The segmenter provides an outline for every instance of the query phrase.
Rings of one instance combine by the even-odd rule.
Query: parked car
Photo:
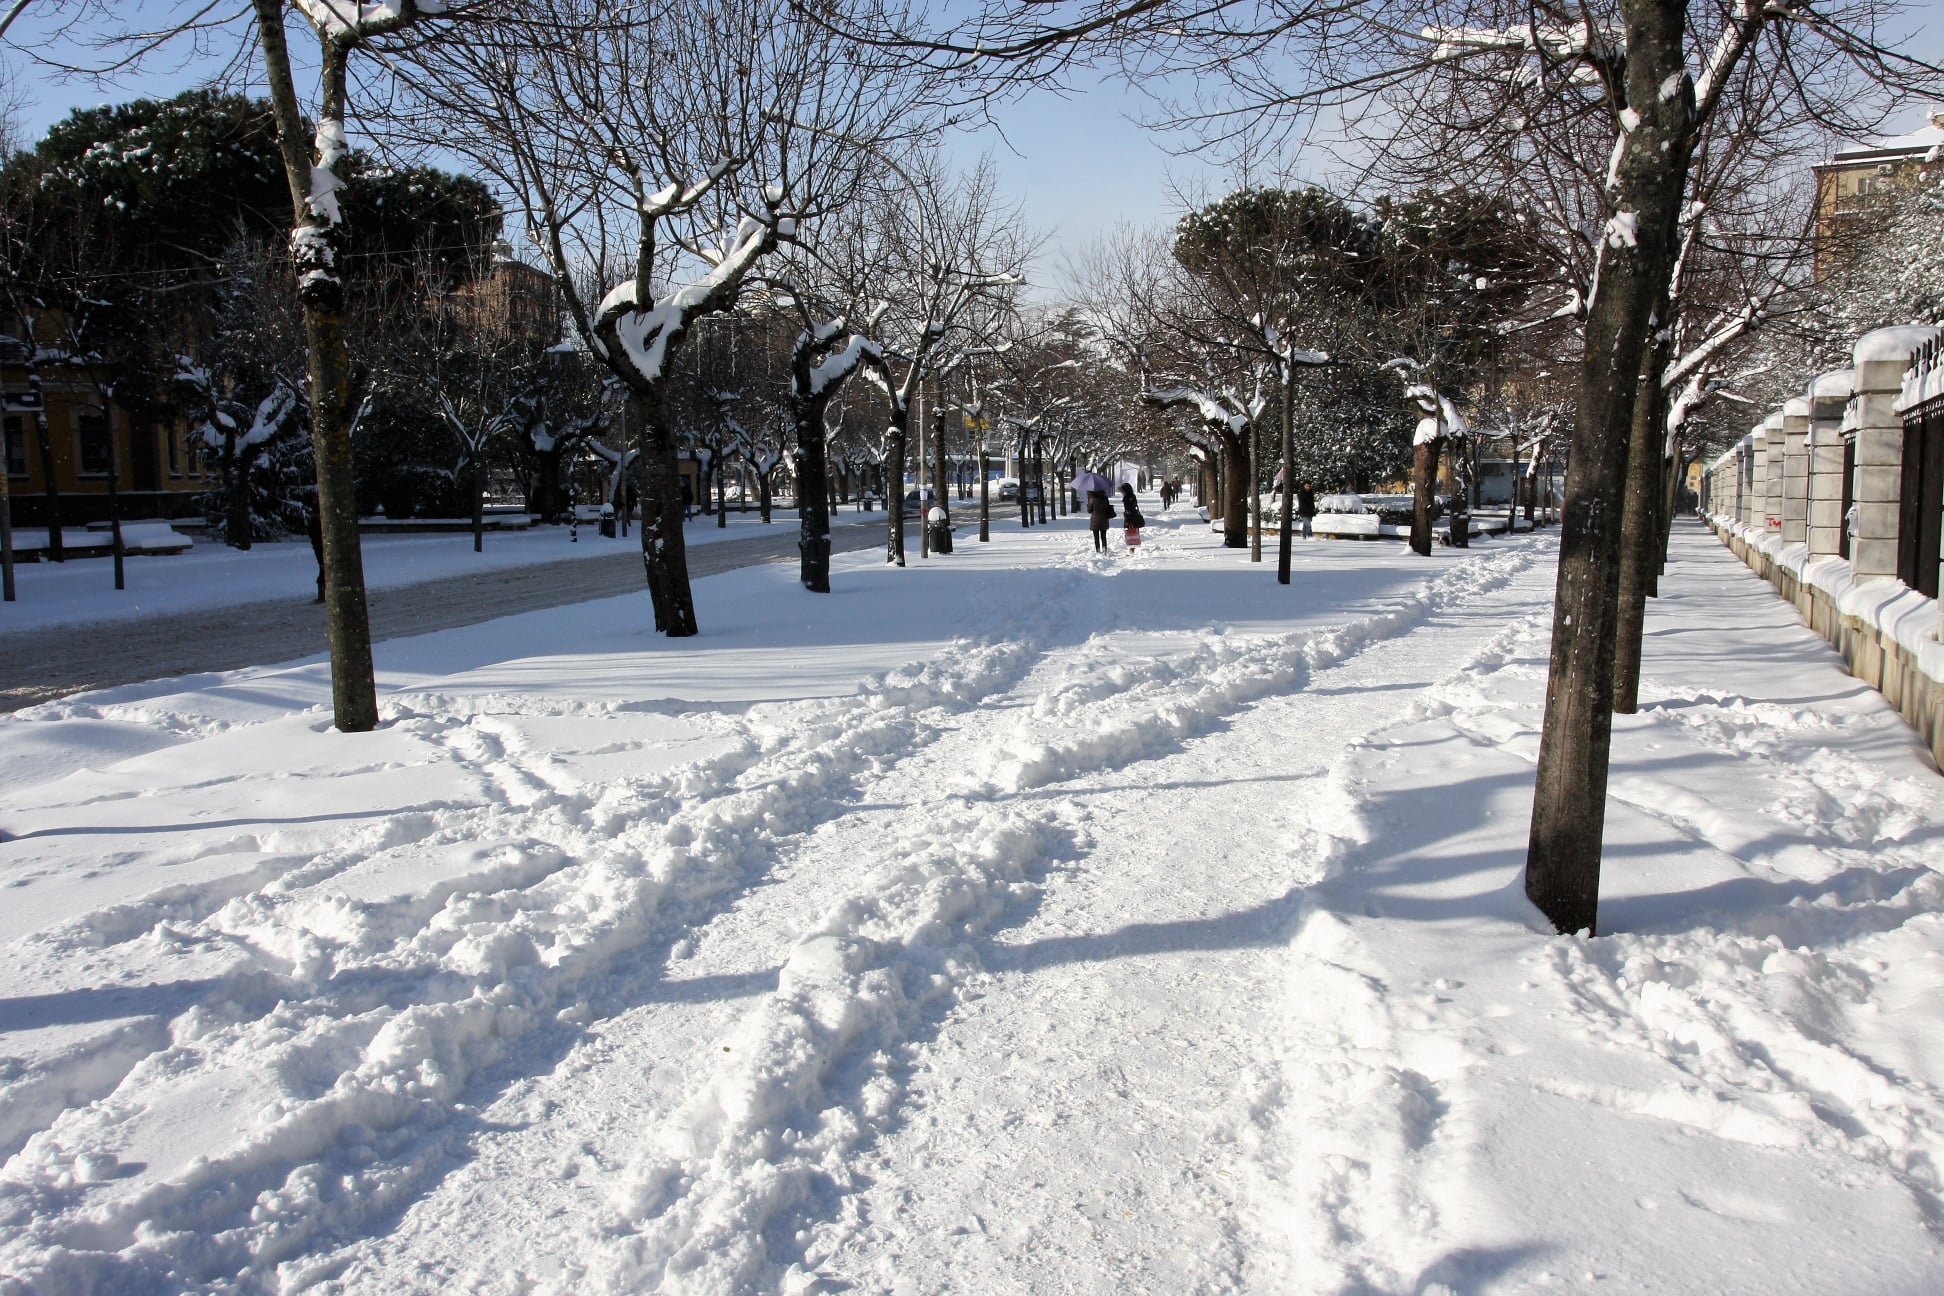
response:
[[[935,496],[928,486],[924,492],[924,499],[921,504],[919,491],[915,488],[906,492],[903,503],[904,516],[911,517],[921,516],[929,505],[935,501]]]

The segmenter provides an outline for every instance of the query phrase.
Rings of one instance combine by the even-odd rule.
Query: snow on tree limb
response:
[[[295,6],[320,35],[337,42],[385,34],[400,29],[420,17],[441,15],[448,11],[446,0],[381,0],[375,3],[356,0],[294,0]]]
[[[780,237],[774,218],[763,220],[745,216],[719,261],[705,274],[667,295],[663,300],[643,305],[638,287],[638,277],[625,280],[610,290],[597,309],[593,326],[600,335],[618,343],[639,378],[654,383],[663,377],[669,345],[696,317],[717,308],[735,292],[744,277],[762,256],[774,249]]]
[[[311,167],[309,192],[305,200],[309,210],[328,226],[341,225],[342,219],[337,193],[345,184],[334,168],[348,156],[349,150],[343,120],[334,116],[324,116],[318,120],[313,145],[315,159]]]

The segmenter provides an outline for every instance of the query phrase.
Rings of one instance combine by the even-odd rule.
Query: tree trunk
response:
[[[306,256],[299,256],[296,272],[306,328],[308,381],[326,585],[326,620],[331,659],[335,725],[343,732],[364,732],[376,727],[378,715],[371,655],[369,621],[357,526],[349,431],[349,363],[342,322],[341,237],[329,227],[313,224],[306,208],[312,173],[305,119],[296,98],[285,41],[281,0],[253,0],[259,41],[263,54],[297,229],[304,231]],[[327,97],[337,95],[341,109],[344,50],[327,55],[324,79]]]
[[[1664,461],[1664,491],[1659,519],[1660,531],[1655,558],[1657,574],[1664,572],[1671,538],[1671,527],[1678,508],[1679,496],[1686,467],[1684,442],[1685,433],[1677,431],[1672,440],[1673,457]]]
[[[1223,546],[1227,548],[1246,548],[1248,544],[1250,483],[1254,476],[1249,460],[1249,447],[1241,437],[1225,433],[1221,438],[1223,457],[1219,483],[1223,496]]]
[[[883,469],[885,477],[885,500],[887,508],[887,563],[902,567],[906,565],[902,488],[906,444],[908,408],[899,408],[893,411],[886,436],[886,454]],[[894,492],[899,498],[890,498]]]
[[[0,601],[11,602],[16,601],[15,557],[12,526],[10,490],[5,464],[0,462]]]
[[[331,651],[335,724],[343,732],[365,732],[375,727],[378,720],[367,601],[358,529],[348,421],[349,367],[339,312],[306,309],[314,452],[317,474],[318,503],[324,546],[327,632]]]
[[[1658,519],[1666,393],[1658,379],[1672,346],[1664,335],[1649,346],[1635,395],[1630,430],[1618,581],[1613,710],[1621,715],[1637,713],[1646,598],[1654,591],[1653,569],[1661,532]]]
[[[1627,98],[1638,123],[1624,135],[1612,190],[1615,217],[1602,250],[1598,290],[1588,308],[1575,440],[1564,508],[1545,717],[1539,750],[1525,883],[1526,894],[1560,932],[1595,931],[1609,760],[1622,513],[1635,392],[1656,307],[1664,302],[1689,149],[1693,98],[1683,61],[1685,0],[1624,0]],[[1676,95],[1661,95],[1662,85],[1680,87]]]
[[[1022,530],[1031,527],[1030,493],[1028,488],[1030,479],[1027,454],[1027,443],[1023,437],[1019,443],[1018,460],[1018,498]]]
[[[672,638],[699,634],[686,562],[681,483],[675,437],[666,425],[661,386],[636,391],[639,460],[643,474],[641,539],[645,574],[656,630]]]
[[[795,440],[793,469],[796,475],[799,524],[800,582],[811,592],[828,593],[831,547],[827,448],[823,404],[805,400],[791,402]]]
[[[1415,445],[1413,461],[1413,517],[1409,541],[1410,548],[1421,556],[1430,556],[1433,545],[1433,516],[1435,480],[1443,437]]]
[[[477,450],[471,455],[470,474],[471,515],[474,549],[476,553],[483,552],[484,467],[482,454]]]
[[[554,446],[546,450],[534,450],[534,464],[529,493],[526,502],[528,512],[537,514],[544,522],[553,523],[559,519],[562,506],[561,469],[562,451],[557,441]]]

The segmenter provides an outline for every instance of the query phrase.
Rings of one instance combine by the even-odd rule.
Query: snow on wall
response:
[[[1927,677],[1944,683],[1944,613],[1937,602],[1891,577],[1856,582],[1850,561],[1830,555],[1812,559],[1806,544],[1784,544],[1777,534],[1743,524],[1731,516],[1716,514],[1711,519],[1718,528],[1741,539],[1751,551],[1765,554],[1773,564],[1793,573],[1804,585],[1825,592],[1843,616],[1855,618],[1898,645]]]
[[[1866,364],[1890,361],[1907,362],[1912,352],[1939,337],[1941,331],[1934,326],[1916,325],[1903,325],[1877,329],[1863,335],[1855,344],[1853,355],[1854,365],[1859,368]]]

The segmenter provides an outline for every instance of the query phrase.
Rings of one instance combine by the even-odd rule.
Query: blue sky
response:
[[[1167,141],[1135,123],[1149,102],[1116,76],[1086,82],[1084,93],[1062,96],[1043,91],[998,106],[993,114],[1003,132],[988,130],[958,140],[954,150],[967,162],[988,151],[995,160],[1004,187],[1020,201],[1028,224],[1051,236],[1046,259],[1034,277],[1043,286],[1057,281],[1059,258],[1124,222],[1142,226],[1172,219],[1179,207],[1170,187],[1214,196],[1226,189],[1226,172],[1206,159],[1170,155]],[[79,83],[59,84],[16,55],[9,59],[23,104],[23,134],[31,141],[74,107],[149,95],[171,95],[219,69],[216,60],[164,65],[110,93]],[[1910,53],[1936,61],[1944,58],[1944,15],[1920,8],[1907,25],[1915,33],[1903,46]],[[48,39],[46,9],[30,7],[8,36],[28,47]],[[1904,131],[1922,123],[1923,107],[1915,105],[1892,126]],[[1303,171],[1323,175],[1328,165],[1319,158]]]
[[[968,163],[984,152],[992,155],[1008,189],[1024,204],[1027,221],[1065,247],[1080,244],[1122,222],[1147,223],[1169,217],[1168,181],[1172,175],[1189,187],[1214,183],[1215,169],[1195,159],[1171,157],[1162,141],[1130,120],[1146,103],[1115,77],[1091,84],[1084,94],[1063,96],[1043,90],[996,108],[999,127],[966,134],[954,142],[954,152]],[[111,92],[80,81],[61,82],[15,55],[10,62],[23,97],[22,134],[30,142],[73,109],[143,96],[169,96],[222,69],[216,59],[160,65],[143,76],[126,78]],[[31,46],[48,40],[47,19],[30,6],[9,36]]]

